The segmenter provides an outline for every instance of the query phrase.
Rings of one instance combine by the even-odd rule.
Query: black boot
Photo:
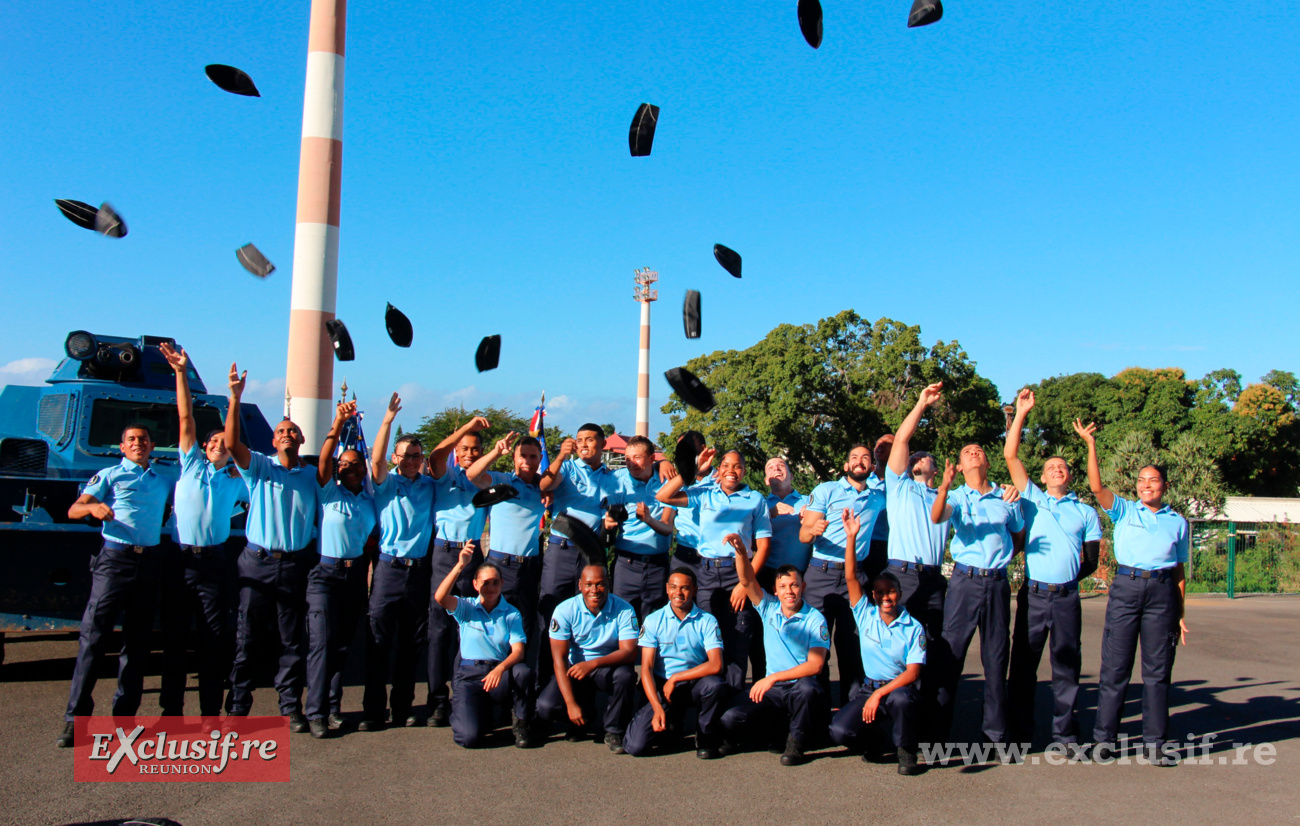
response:
[[[781,756],[780,761],[781,765],[786,766],[793,766],[800,765],[806,761],[802,745],[792,733],[787,738],[784,751]]]
[[[898,774],[906,776],[914,776],[922,773],[924,769],[918,763],[916,750],[903,747],[897,748],[898,762]]]

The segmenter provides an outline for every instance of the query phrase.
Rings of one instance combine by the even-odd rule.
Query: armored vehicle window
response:
[[[56,393],[43,396],[39,401],[37,424],[38,431],[47,437],[56,444],[61,444],[71,435],[73,423],[71,414],[75,411],[70,407],[71,395],[66,393]]]
[[[117,447],[120,443],[123,428],[134,422],[142,422],[149,426],[153,434],[156,448],[176,448],[179,441],[179,422],[175,405],[111,399],[96,399],[93,403],[87,444],[91,447]],[[196,404],[195,411],[198,438],[202,439],[209,431],[222,427],[223,423],[220,411],[208,405]]]

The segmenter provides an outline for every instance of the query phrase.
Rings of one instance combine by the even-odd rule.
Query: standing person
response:
[[[946,463],[943,479],[931,508],[931,522],[937,525],[950,520],[955,533],[950,550],[955,564],[945,604],[943,634],[934,651],[940,673],[936,730],[942,741],[950,732],[957,688],[970,642],[978,629],[980,636],[980,649],[984,672],[983,734],[989,743],[1006,743],[1006,678],[1008,663],[1010,600],[1007,567],[1023,539],[1024,523],[1019,503],[1004,502],[1002,491],[988,480],[989,461],[982,447],[970,443],[962,448],[958,464]],[[965,484],[949,494],[949,489],[957,471],[962,472]]]
[[[765,592],[757,583],[742,537],[733,533],[726,540],[735,549],[736,569],[746,597],[757,609],[761,618],[768,667],[772,673],[754,682],[749,693],[723,715],[722,724],[727,733],[723,754],[737,751],[736,741],[753,725],[761,721],[767,724],[769,740],[783,732],[786,736],[780,763],[785,766],[799,765],[805,761],[804,752],[824,730],[829,709],[827,695],[818,676],[827,663],[829,634],[824,617],[801,598],[804,588],[802,577],[797,570],[787,566],[777,571],[775,596]]]
[[[162,559],[160,543],[163,512],[173,484],[154,470],[149,461],[155,443],[149,428],[142,424],[129,424],[122,432],[119,447],[123,460],[93,475],[67,513],[71,521],[92,517],[103,522],[101,547],[91,560],[91,592],[81,623],[78,650],[62,732],[55,742],[61,749],[73,746],[75,717],[93,714],[96,664],[106,636],[111,633],[118,616],[122,615],[122,647],[119,659],[118,685],[112,703],[113,716],[134,716],[138,710],[142,696],[144,662],[150,651],[149,639],[157,608]]]
[[[279,697],[279,713],[289,717],[291,731],[301,732],[309,730],[300,705],[304,679],[306,592],[308,574],[317,562],[314,534],[318,503],[318,487],[315,470],[303,464],[298,453],[304,440],[300,427],[286,418],[275,427],[272,442],[278,452],[274,458],[252,451],[240,441],[240,400],[246,384],[247,370],[240,374],[232,362],[229,378],[231,396],[225,423],[225,442],[249,490],[250,506],[246,523],[246,545],[238,560],[240,590],[235,652],[226,711],[233,716],[246,716],[251,710],[254,672],[253,653],[263,645],[259,638],[267,626],[275,626],[279,650],[278,667],[274,680]]]
[[[642,653],[641,684],[648,701],[634,716],[628,728],[624,744],[628,754],[643,757],[671,729],[679,728],[687,708],[694,706],[698,711],[696,742],[696,758],[711,759],[719,757],[718,742],[721,712],[728,689],[723,678],[723,647],[716,619],[695,605],[696,582],[690,568],[679,567],[669,576],[666,588],[669,603],[649,615],[642,627],[639,642]]]
[[[846,580],[844,555],[847,538],[845,524],[839,517],[845,508],[851,508],[857,517],[856,523],[868,535],[855,545],[862,549],[856,569],[864,569],[870,544],[869,539],[878,515],[886,509],[886,498],[883,491],[868,484],[873,469],[871,448],[858,443],[850,449],[843,467],[844,475],[840,480],[819,484],[813,491],[802,519],[799,539],[812,543],[812,555],[807,572],[804,599],[824,616],[833,639],[838,665],[841,704],[855,693],[862,677],[858,638]],[[864,571],[860,575],[860,585],[870,587]],[[829,682],[828,672],[821,679]]]
[[[1025,548],[1026,578],[1018,593],[1008,681],[1011,742],[1032,743],[1034,727],[1034,709],[1038,666],[1049,637],[1054,705],[1051,742],[1066,745],[1078,743],[1077,699],[1081,666],[1081,612],[1078,582],[1096,571],[1102,534],[1096,511],[1079,500],[1069,489],[1071,474],[1068,464],[1059,455],[1048,459],[1043,468],[1041,489],[1031,481],[1018,455],[1022,429],[1036,401],[1033,392],[1025,388],[1017,397],[1015,417],[1007,433],[1004,452],[1011,480],[1023,496],[1021,502],[1027,529]]]
[[[330,735],[328,716],[341,717],[342,673],[358,620],[365,614],[368,560],[364,554],[365,545],[377,522],[374,496],[366,477],[366,459],[358,450],[344,450],[337,460],[337,482],[334,478],[335,462],[333,456],[344,425],[356,414],[356,402],[339,403],[336,416],[320,450],[317,474],[321,511],[319,523],[319,561],[309,573],[306,595],[308,615],[308,643],[305,711],[311,735],[319,740]]]
[[[489,509],[473,507],[472,499],[478,488],[466,477],[466,471],[482,454],[482,433],[491,425],[486,418],[477,415],[439,442],[430,455],[429,464],[435,487],[433,517],[435,524],[434,537],[429,556],[432,572],[431,584],[436,587],[454,566],[461,550],[471,543],[475,554],[462,571],[451,592],[455,596],[474,596],[473,573],[484,560],[479,545]],[[443,727],[449,723],[448,681],[453,679],[457,667],[459,646],[458,624],[436,600],[429,605],[428,622],[428,674],[431,714],[428,721],[430,726]],[[454,451],[454,461],[447,463]]]
[[[699,527],[699,508],[686,505],[678,505],[674,523],[675,533],[675,556],[681,559],[696,559],[699,555],[698,549],[701,543]],[[704,436],[697,431],[692,430],[685,433],[677,440],[677,452],[687,451],[698,459],[705,447]],[[711,485],[716,484],[713,477],[713,468],[707,464],[703,467],[696,466],[689,478],[682,479],[682,489],[686,490],[695,485]],[[671,473],[661,479],[665,483],[672,477]],[[661,467],[670,464],[666,461]]]
[[[888,567],[888,539],[889,533],[888,514],[887,509],[878,514],[872,533],[869,552],[864,567],[868,582],[874,582],[876,576]],[[895,435],[886,433],[875,442],[873,450],[873,472],[868,481],[869,487],[880,492],[882,496],[887,495],[886,488],[885,475]]]
[[[812,550],[811,543],[800,540],[801,515],[810,500],[794,488],[792,476],[785,458],[775,457],[766,461],[764,471],[769,490],[766,500],[772,532],[769,552],[762,568],[756,572],[760,585],[770,593],[774,585],[775,571],[783,565],[790,565],[803,572],[807,568]]]
[[[202,716],[220,715],[225,680],[229,676],[233,643],[229,630],[228,570],[233,559],[226,551],[235,503],[248,500],[247,488],[236,469],[229,464],[230,454],[224,444],[224,430],[214,430],[199,444],[188,377],[189,359],[184,350],[164,341],[159,349],[175,371],[179,430],[178,448],[180,473],[174,492],[175,548],[163,552],[162,622],[164,647],[160,700],[163,716],[184,715],[186,641],[193,617],[198,616],[199,708]]]
[[[519,496],[492,505],[488,559],[497,566],[502,578],[502,598],[518,609],[522,615],[528,640],[527,661],[535,663],[541,650],[539,629],[536,623],[538,612],[538,591],[541,572],[540,545],[541,522],[544,510],[540,482],[541,445],[535,437],[524,436],[515,443],[518,434],[512,430],[489,451],[476,460],[466,472],[468,480],[480,489],[503,484],[512,486]],[[512,455],[514,468],[513,473],[495,472],[487,469],[503,455]]]
[[[1153,763],[1167,767],[1179,763],[1177,748],[1166,749],[1168,734],[1168,699],[1176,645],[1186,643],[1185,600],[1185,567],[1189,558],[1189,531],[1186,519],[1162,502],[1169,485],[1164,469],[1150,465],[1140,468],[1136,482],[1137,502],[1120,497],[1102,484],[1095,442],[1096,424],[1084,425],[1077,419],[1073,427],[1088,446],[1088,476],[1090,488],[1114,525],[1113,537],[1117,570],[1108,595],[1094,734],[1095,748],[1114,750],[1137,645],[1141,642],[1143,685],[1142,707],[1143,741]]]
[[[604,742],[615,755],[624,753],[624,734],[632,712],[638,630],[635,612],[625,600],[608,593],[608,575],[603,565],[587,565],[582,570],[580,594],[561,603],[554,612],[549,631],[549,645],[553,663],[553,677],[538,699],[536,713],[539,723],[547,723],[567,714],[569,740],[580,738],[588,717],[594,714],[596,691],[606,692],[608,700],[603,717]]]
[[[758,614],[749,604],[726,539],[732,533],[738,534],[747,546],[754,548],[753,567],[761,569],[770,551],[771,526],[765,497],[744,484],[745,463],[739,452],[732,450],[722,454],[715,483],[701,484],[682,490],[683,480],[679,475],[668,480],[655,496],[663,504],[695,509],[698,516],[699,549],[694,555],[679,547],[675,556],[678,563],[691,567],[697,578],[701,606],[718,620],[723,639],[727,683],[734,693],[742,690],[754,636],[759,626]],[[699,468],[709,467],[715,454],[713,448],[704,448],[698,459]]]
[[[367,660],[361,731],[376,731],[384,728],[390,707],[393,725],[415,726],[422,721],[412,713],[419,651],[426,645],[430,624],[430,548],[434,531],[433,513],[436,497],[434,479],[420,472],[425,455],[418,436],[410,433],[399,437],[389,458],[388,447],[393,421],[402,408],[399,394],[392,393],[369,457],[380,531],[379,556],[373,572],[368,611]],[[446,720],[450,710],[445,677],[439,684],[430,676],[429,690],[430,720]],[[391,655],[392,661],[392,689],[387,691]]]
[[[502,576],[492,561],[479,563],[472,575],[471,582],[479,597],[456,596],[453,591],[465,568],[481,557],[472,540],[459,550],[456,562],[439,584],[434,595],[435,604],[454,618],[460,628],[458,661],[455,672],[450,723],[454,742],[466,748],[481,748],[494,727],[494,710],[509,701],[512,709],[512,730],[517,748],[531,748],[529,729],[532,723],[534,680],[531,670],[524,661],[526,640],[522,616],[516,608],[501,598]]]
[[[637,435],[628,440],[625,454],[627,466],[614,471],[614,490],[608,494],[608,507],[622,506],[629,512],[621,526],[606,513],[604,528],[618,531],[614,544],[616,560],[613,577],[613,592],[631,604],[641,620],[666,604],[670,544],[674,527],[676,509],[662,504],[654,496],[663,485],[653,463],[654,445],[648,438]]]
[[[831,723],[830,736],[835,743],[852,748],[865,748],[864,759],[875,758],[870,744],[864,742],[871,726],[892,723],[891,737],[896,748],[899,775],[916,775],[922,770],[917,764],[919,695],[916,685],[926,658],[926,640],[924,630],[902,605],[897,579],[891,573],[881,572],[871,581],[871,591],[864,590],[854,574],[857,562],[855,544],[859,520],[850,508],[844,508],[842,516],[847,535],[845,562],[850,605],[855,617],[860,640],[864,678],[858,690],[835,715]]]

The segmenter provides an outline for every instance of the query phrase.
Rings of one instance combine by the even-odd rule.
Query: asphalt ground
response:
[[[1172,739],[1215,734],[1208,752],[1197,751],[1198,762],[1167,769],[1148,765],[1049,764],[1043,754],[1049,702],[1047,658],[1040,667],[1036,749],[1022,765],[949,763],[917,777],[899,777],[893,765],[867,764],[839,749],[824,749],[804,766],[786,768],[765,751],[700,762],[689,749],[644,759],[613,755],[597,742],[566,743],[556,735],[541,749],[520,751],[502,730],[498,747],[469,752],[452,744],[450,729],[402,728],[315,741],[305,734],[293,736],[290,783],[75,783],[71,750],[56,749],[77,642],[67,635],[10,637],[0,687],[0,824],[65,824],[165,815],[183,824],[414,823],[546,824],[579,822],[702,823],[984,822],[1085,820],[1096,823],[1294,821],[1300,813],[1300,642],[1300,598],[1257,597],[1240,599],[1198,598],[1189,602],[1190,644],[1178,650],[1171,701]],[[1091,731],[1105,597],[1084,601],[1084,669],[1081,707],[1084,732]],[[967,657],[953,741],[978,739],[982,685],[977,644]],[[1137,735],[1140,674],[1129,694],[1124,730]],[[95,693],[98,707],[107,709],[114,686],[113,664],[106,666]],[[351,676],[343,710],[355,719],[360,707],[359,673]],[[157,668],[147,678],[143,714],[157,714]],[[275,714],[274,691],[259,689],[252,714]],[[1233,743],[1274,744],[1277,756],[1233,749]]]

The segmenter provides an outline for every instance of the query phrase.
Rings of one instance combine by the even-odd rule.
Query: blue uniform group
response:
[[[663,521],[666,513],[675,513],[675,509],[659,502],[655,497],[663,484],[653,469],[646,480],[637,479],[628,468],[621,468],[614,472],[614,488],[607,496],[607,507],[624,506],[629,515],[616,536],[613,582],[613,592],[633,605],[639,617],[644,618],[667,603],[666,587],[671,536],[659,533],[636,515],[637,505],[644,504],[652,518]]]

